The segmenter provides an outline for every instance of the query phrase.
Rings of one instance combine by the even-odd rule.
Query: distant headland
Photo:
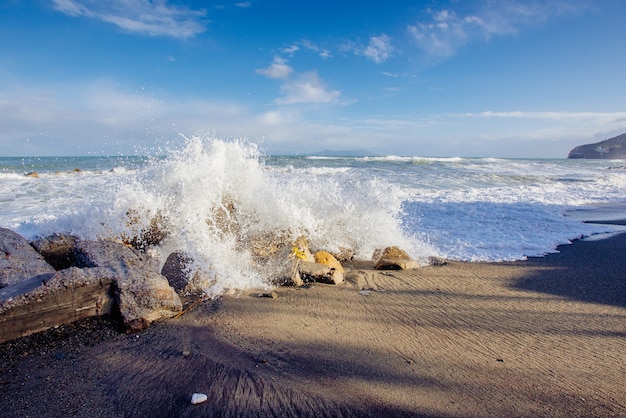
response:
[[[571,150],[567,158],[572,159],[626,159],[626,133],[620,135],[600,142],[578,146]]]

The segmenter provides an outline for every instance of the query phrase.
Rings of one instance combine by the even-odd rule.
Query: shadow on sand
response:
[[[619,233],[603,239],[589,240],[577,240],[571,245],[566,245],[558,247],[559,253],[551,254],[541,258],[533,258],[515,263],[523,266],[534,267],[533,272],[514,283],[515,288],[561,296],[575,300],[617,306],[626,308],[626,233]]]

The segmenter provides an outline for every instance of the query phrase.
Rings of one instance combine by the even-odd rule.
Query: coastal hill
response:
[[[613,138],[608,139],[600,142],[578,146],[571,150],[567,158],[572,159],[626,159],[626,133]]]

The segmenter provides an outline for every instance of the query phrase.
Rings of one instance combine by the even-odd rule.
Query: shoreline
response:
[[[625,416],[626,336],[626,234],[618,233],[599,240],[578,240],[558,248],[560,252],[522,261],[495,263],[470,263],[450,261],[445,265],[402,271],[375,271],[370,263],[362,262],[347,265],[347,283],[339,286],[316,284],[308,288],[278,288],[278,299],[259,298],[256,291],[239,292],[201,303],[179,318],[163,321],[140,333],[128,335],[118,333],[107,318],[85,320],[0,345],[0,409],[11,416],[112,416],[271,416],[542,417]],[[190,405],[191,393],[207,393],[209,400],[201,405]]]

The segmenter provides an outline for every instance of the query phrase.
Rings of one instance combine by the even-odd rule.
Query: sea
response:
[[[194,137],[175,148],[155,156],[0,157],[0,227],[12,229],[30,240],[56,233],[72,234],[84,239],[106,239],[127,240],[149,229],[152,224],[168,231],[163,240],[145,249],[162,263],[171,252],[182,251],[194,262],[190,268],[207,276],[202,288],[210,295],[221,294],[225,289],[267,287],[269,273],[255,262],[249,243],[255,237],[280,237],[292,240],[304,234],[312,248],[336,252],[349,250],[356,259],[369,260],[377,249],[398,245],[419,261],[435,256],[453,260],[502,262],[541,256],[557,251],[557,246],[585,237],[602,237],[624,230],[623,226],[588,223],[584,220],[626,219],[626,161],[550,159],[438,158],[419,156],[371,156],[351,157],[303,155],[276,156],[263,153],[258,145],[245,140]]]

